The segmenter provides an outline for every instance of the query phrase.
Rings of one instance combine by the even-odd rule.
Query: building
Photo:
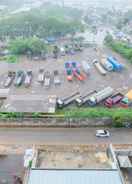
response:
[[[119,168],[115,153],[114,153],[112,145],[111,145],[107,148],[106,153],[107,155],[111,166],[110,167],[106,167],[99,165],[102,167],[98,168],[94,168],[94,164],[93,162],[93,167],[91,164],[91,168],[87,168],[87,165],[85,165],[84,155],[83,154],[81,158],[81,151],[79,156],[78,154],[77,157],[73,157],[73,163],[75,163],[75,161],[79,159],[83,159],[84,167],[80,164],[80,168],[76,168],[74,164],[72,170],[70,164],[69,165],[69,169],[63,165],[63,168],[56,166],[56,168],[52,167],[48,168],[46,168],[46,163],[47,162],[50,162],[46,155],[47,152],[45,152],[45,157],[46,162],[45,162],[45,167],[38,167],[38,161],[36,160],[41,160],[39,156],[38,155],[38,151],[33,153],[35,153],[35,154],[33,162],[32,167],[28,172],[26,176],[24,184],[54,184],[52,183],[59,184],[109,184],[124,184],[124,180]],[[51,154],[52,158],[49,159],[54,161],[55,164],[56,162],[57,161],[53,159],[57,156],[55,153],[50,154],[52,153],[49,152],[49,156]],[[72,150],[67,156],[65,155],[66,160],[68,161],[70,159],[69,155],[73,153]],[[59,153],[64,152],[64,147],[62,150],[59,148],[57,149],[61,152]],[[84,148],[85,155],[86,157],[86,149]],[[60,156],[60,160],[64,158],[63,157],[61,158]],[[77,150],[74,152],[77,153]],[[94,159],[92,159],[93,161],[94,162]],[[62,162],[63,163],[64,159]]]

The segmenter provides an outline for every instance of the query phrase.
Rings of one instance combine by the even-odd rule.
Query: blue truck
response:
[[[117,61],[117,59],[111,56],[106,59],[113,65],[113,70],[116,71],[120,71],[125,67]]]

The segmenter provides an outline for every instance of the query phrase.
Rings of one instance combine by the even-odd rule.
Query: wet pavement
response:
[[[30,60],[25,57],[21,57],[19,62],[17,63],[11,63],[7,65],[7,63],[3,64],[4,63],[0,63],[0,70],[1,74],[0,79],[0,87],[3,88],[3,83],[6,76],[6,72],[4,71],[12,70],[16,71],[18,70],[22,70],[27,71],[25,70],[31,69],[33,72],[33,81],[31,87],[27,88],[23,86],[19,87],[15,87],[13,84],[10,88],[10,92],[9,95],[42,95],[45,97],[43,98],[50,96],[50,95],[54,95],[58,97],[65,97],[69,96],[73,93],[78,91],[82,94],[85,94],[94,90],[100,90],[105,87],[110,86],[115,89],[115,92],[121,92],[125,94],[128,90],[132,88],[132,75],[131,71],[132,65],[126,60],[117,54],[106,48],[100,48],[98,52],[95,51],[94,48],[87,48],[82,52],[78,52],[74,55],[70,56],[63,56],[57,59],[49,58],[45,61],[36,61]],[[67,61],[77,61],[80,65],[81,70],[82,70],[81,65],[81,61],[83,60],[87,60],[91,68],[90,71],[90,76],[87,76],[85,81],[81,82],[74,78],[73,82],[69,82],[67,81],[65,72],[64,67],[64,63]],[[97,59],[96,58],[100,59],[101,55],[105,55],[111,55],[117,58],[118,61],[123,64],[125,69],[121,72],[107,72],[107,76],[102,76],[96,69],[93,65],[92,63],[93,59]],[[51,84],[49,88],[46,88],[38,83],[37,79],[38,77],[38,72],[40,68],[44,68],[45,71],[50,71],[51,75]],[[53,72],[54,70],[58,70],[60,74],[61,81],[61,85],[55,86],[53,83]],[[7,104],[7,107],[10,102],[7,101],[6,106]]]
[[[7,184],[14,184],[14,178],[15,174],[17,176],[23,177],[23,170],[24,172],[23,165],[23,155],[0,155],[0,184],[3,184],[5,182]]]

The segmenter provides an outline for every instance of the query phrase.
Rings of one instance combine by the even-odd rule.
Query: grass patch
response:
[[[99,118],[108,117],[114,119],[115,117],[119,117],[123,119],[131,119],[132,121],[132,110],[130,109],[125,109],[119,108],[113,109],[115,108],[111,109],[98,107],[99,108],[72,108],[66,109],[59,111],[59,113],[63,113],[66,119],[67,118]]]
[[[5,56],[2,58],[0,59],[3,60],[9,63],[15,63],[19,62],[19,56],[15,55],[8,55],[10,56]]]
[[[127,59],[132,63],[132,46],[125,42],[121,41],[117,41],[113,40],[114,39],[109,36],[108,35],[105,39],[105,44],[109,47],[114,51],[118,53],[123,56],[123,57]]]

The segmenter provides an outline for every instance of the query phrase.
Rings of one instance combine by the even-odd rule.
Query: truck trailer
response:
[[[57,107],[60,108],[66,107],[68,105],[74,102],[77,97],[79,96],[79,92],[76,92],[71,95],[65,98],[58,98],[57,101]]]
[[[99,103],[109,97],[113,95],[114,91],[113,88],[109,87],[106,87],[106,88],[98,92],[90,97],[88,101],[88,105],[93,106],[97,105]]]
[[[81,97],[75,99],[75,103],[76,101],[77,106],[81,106],[87,102],[90,98],[91,96],[97,93],[97,91],[93,91],[91,92],[90,92],[83,96],[79,96]]]

